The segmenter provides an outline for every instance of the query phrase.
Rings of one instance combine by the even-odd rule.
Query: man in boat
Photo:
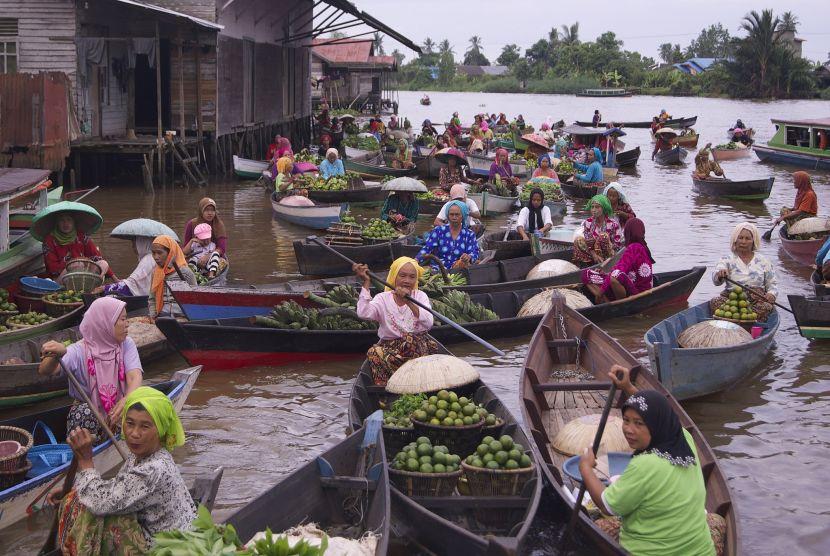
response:
[[[601,122],[602,118],[601,114],[597,108],[594,112],[592,120],[592,124],[594,127],[599,126],[600,122]]]
[[[711,148],[711,143],[709,143],[702,149],[701,149],[695,157],[695,166],[696,168],[693,174],[697,179],[707,180],[712,172],[717,176],[725,178],[725,173],[718,163],[710,158]]]
[[[657,153],[672,150],[674,147],[672,140],[672,134],[668,133],[657,133],[655,136],[655,146],[651,157],[653,161]]]

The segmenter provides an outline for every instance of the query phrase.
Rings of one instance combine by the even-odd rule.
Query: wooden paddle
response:
[[[596,456],[613,403],[616,393],[617,388],[616,384],[612,381],[606,401],[592,446],[592,453]],[[566,536],[572,535],[577,519],[582,507],[582,501],[584,497],[586,489],[584,479],[580,485],[573,512],[567,527]]]
[[[452,327],[461,333],[502,357],[504,352],[460,325],[451,320],[429,307],[406,295],[405,298],[413,303],[420,308],[430,312],[435,317]],[[346,262],[353,266],[357,263],[325,243],[316,236],[309,236],[306,240],[321,246]],[[368,273],[369,277],[379,283],[394,290],[394,286],[390,284],[369,270]]]
[[[740,287],[762,300],[769,302],[766,298],[766,295],[760,291],[739,283],[732,280],[728,278],[724,278],[725,281],[735,286]],[[773,302],[774,305],[792,314],[794,314],[792,310],[776,302]]]
[[[762,238],[767,241],[771,241],[772,234],[775,229],[779,223],[780,222],[776,222],[771,229],[766,232],[762,235]]]

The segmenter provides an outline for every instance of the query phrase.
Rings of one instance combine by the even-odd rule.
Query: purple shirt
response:
[[[78,381],[84,388],[88,396],[92,398],[91,392],[89,390],[85,351],[82,341],[78,341],[68,346],[66,354],[62,357],[61,361],[68,372],[72,373]],[[125,372],[137,369],[143,373],[143,369],[135,342],[129,335],[121,345],[124,363]],[[69,396],[75,399],[83,402],[83,397],[74,387],[72,382],[69,382]],[[60,374],[64,374],[61,369]]]
[[[509,163],[505,166],[501,166],[494,162],[491,165],[488,176],[488,181],[493,181],[496,174],[504,178],[510,178],[513,176],[512,172],[512,168]]]
[[[186,245],[194,235],[194,229],[197,224],[195,219],[191,219],[187,224],[185,229],[184,236],[183,245]],[[216,245],[216,247],[224,257],[226,251],[226,245],[227,237],[223,237],[217,238],[212,232],[212,240]]]

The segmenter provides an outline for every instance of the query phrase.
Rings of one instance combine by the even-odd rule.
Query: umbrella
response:
[[[455,157],[459,164],[467,164],[467,160],[466,156],[463,152],[458,149],[454,148],[446,148],[438,151],[435,156],[439,161],[443,163],[447,163],[450,157]]]
[[[548,149],[549,146],[546,139],[540,135],[535,133],[523,135],[522,134],[521,138],[526,141],[533,144],[545,149]]]
[[[677,131],[671,128],[659,128],[655,133],[655,135],[664,134],[670,134],[674,136],[677,136]]]
[[[420,181],[410,177],[401,177],[390,180],[382,185],[381,189],[385,191],[398,191],[402,192],[406,191],[411,192],[422,192],[424,193],[428,191],[427,187]]]
[[[136,237],[143,237],[154,238],[161,235],[165,235],[169,236],[178,242],[179,239],[176,233],[166,225],[155,220],[144,218],[136,218],[124,222],[115,227],[111,232],[110,236],[115,238],[131,240]]]
[[[339,120],[343,121],[344,120],[355,120],[355,116],[351,114],[344,114],[340,116],[338,116]]]
[[[34,216],[30,230],[32,236],[40,242],[55,229],[57,220],[61,213],[69,213],[74,217],[76,229],[84,234],[91,234],[97,231],[101,226],[103,219],[96,209],[89,205],[82,203],[67,201],[62,201],[46,207]]]

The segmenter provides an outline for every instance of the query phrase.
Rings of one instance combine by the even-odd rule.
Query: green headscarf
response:
[[[597,194],[591,198],[585,206],[585,210],[590,210],[592,205],[595,203],[600,205],[602,207],[604,214],[608,217],[612,216],[614,212],[610,202],[607,197],[603,194]]]
[[[183,445],[185,441],[185,434],[181,423],[169,398],[157,389],[143,386],[135,390],[126,398],[122,420],[122,430],[124,430],[127,412],[134,405],[140,403],[150,415],[157,429],[163,446],[170,452],[175,447]]]
[[[74,243],[77,239],[77,229],[74,224],[72,231],[68,233],[64,233],[60,231],[59,226],[56,219],[54,228],[52,232],[52,235],[58,245],[68,245]],[[58,219],[63,215],[58,212]],[[74,217],[73,220],[74,223]]]

